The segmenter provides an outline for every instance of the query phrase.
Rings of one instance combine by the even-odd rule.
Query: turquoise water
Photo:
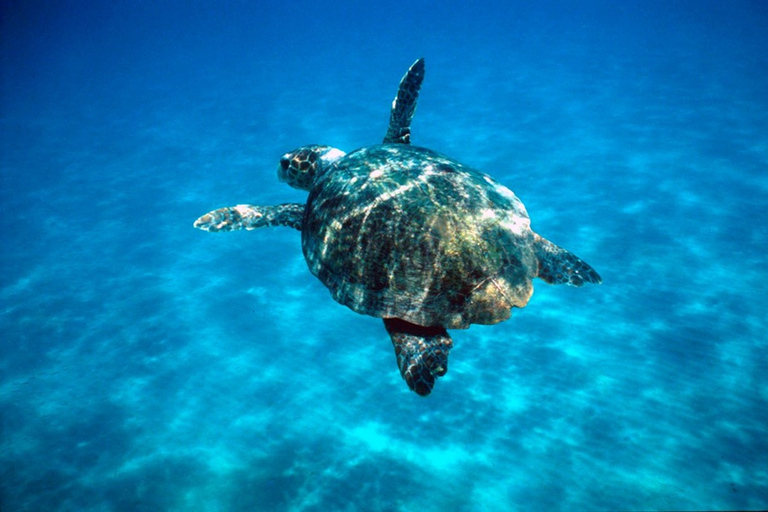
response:
[[[444,3],[384,4],[197,2],[2,3],[0,206],[2,213],[0,315],[0,511],[437,510],[441,511],[768,509],[768,384],[766,262],[768,243],[768,8],[763,2],[581,3]],[[586,259],[604,277],[602,286],[552,287],[537,279],[533,299],[505,323],[454,331],[450,370],[427,399],[408,391],[398,372],[392,346],[380,320],[356,314],[335,302],[305,267],[297,231],[284,228],[210,235],[191,227],[196,217],[214,208],[238,203],[271,204],[303,201],[307,195],[278,182],[274,173],[282,153],[308,143],[330,144],[346,151],[382,140],[398,81],[412,61],[423,55],[428,69],[413,126],[413,140],[483,170],[513,190],[526,203],[535,231]]]

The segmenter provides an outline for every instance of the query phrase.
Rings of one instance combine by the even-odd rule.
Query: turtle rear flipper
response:
[[[194,222],[194,227],[210,232],[231,231],[243,229],[251,230],[263,227],[282,226],[291,227],[298,230],[302,229],[305,208],[305,204],[290,203],[281,205],[265,206],[239,205],[217,209],[202,216]]]
[[[419,91],[424,78],[425,66],[424,58],[420,58],[412,65],[401,80],[397,94],[393,102],[392,106],[388,131],[383,141],[385,143],[393,143],[410,144],[410,124],[415,112]]]
[[[390,335],[394,346],[399,368],[402,376],[411,390],[422,396],[426,396],[430,394],[437,378],[446,374],[448,355],[453,346],[452,341],[446,330],[441,327],[425,327],[416,325],[397,318],[384,319],[385,327]]]
[[[598,273],[588,264],[570,252],[552,243],[536,234],[534,238],[534,252],[539,265],[538,277],[550,284],[567,284],[577,286],[581,286],[585,283],[601,284],[602,280]]]

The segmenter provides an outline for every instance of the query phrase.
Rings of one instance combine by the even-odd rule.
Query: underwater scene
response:
[[[277,1],[7,0],[0,7],[0,511],[244,511],[758,510],[768,508],[768,5],[763,1],[410,2]],[[391,143],[354,162],[339,152],[323,153],[324,179],[340,192],[321,192],[319,173],[301,190],[279,180],[305,163],[282,156],[310,143],[350,151],[380,144]],[[220,207],[279,205],[273,227],[207,233],[192,224]],[[402,377],[393,343],[406,350],[440,347],[426,355],[426,378],[439,377],[429,395]],[[403,108],[415,105],[397,84],[420,57],[425,65],[415,116],[389,122],[395,95]],[[377,188],[395,164],[419,170],[388,192]],[[421,194],[445,193],[441,172],[464,191],[430,203]],[[258,223],[258,210],[240,207],[224,223]],[[481,300],[465,300],[467,283],[488,283]],[[532,236],[531,230],[575,255],[583,267]],[[383,252],[363,250],[363,236],[347,230],[364,224],[366,244],[380,243]],[[365,302],[373,294],[393,294],[387,305]],[[315,212],[305,203],[324,194],[327,202]],[[504,229],[472,239],[489,222]],[[498,246],[520,254],[496,261]],[[444,274],[425,271],[439,255]],[[393,128],[407,140],[388,138]],[[400,270],[409,280],[392,281]]]

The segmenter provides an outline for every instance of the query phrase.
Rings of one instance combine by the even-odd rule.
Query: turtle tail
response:
[[[425,327],[413,324],[397,318],[384,319],[385,327],[390,335],[394,346],[398,364],[401,374],[410,389],[421,396],[426,396],[430,394],[437,378],[446,374],[448,357],[449,353],[453,346],[452,341],[446,330],[441,327]]]

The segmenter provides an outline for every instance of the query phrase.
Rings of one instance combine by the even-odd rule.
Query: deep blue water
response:
[[[419,510],[423,511],[768,509],[768,260],[768,5],[764,2],[518,2],[253,2],[83,2],[3,1],[0,16],[2,95],[0,99],[0,511]],[[275,170],[281,154],[305,143],[325,143],[347,150],[381,141],[398,81],[412,61],[426,57],[426,77],[413,126],[413,140],[483,170],[514,190],[525,203],[538,233],[580,255],[601,273],[605,284],[580,288],[549,286],[537,279],[531,303],[502,324],[454,331],[450,370],[427,399],[410,392],[399,375],[390,341],[379,319],[361,316],[336,303],[305,267],[298,232],[284,228],[212,235],[192,228],[193,220],[213,208],[239,203],[270,204],[303,200],[307,195],[276,181]]]

